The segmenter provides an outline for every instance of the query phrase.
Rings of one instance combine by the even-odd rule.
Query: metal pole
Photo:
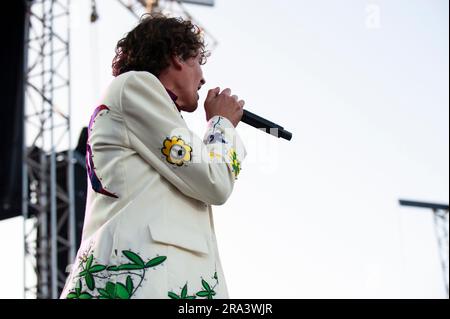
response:
[[[48,183],[45,182],[47,169],[48,165],[48,161],[44,152],[40,152],[40,177],[41,181],[40,185],[40,200],[39,198],[40,209],[38,212],[38,225],[39,231],[36,239],[39,241],[39,246],[36,247],[37,263],[39,271],[39,280],[38,284],[37,297],[45,298],[49,298],[49,267],[48,256],[49,258],[48,250],[49,246],[48,229],[48,215],[47,213],[49,205],[48,200]]]
[[[448,251],[448,247],[444,247],[444,245],[442,237],[447,235],[445,228],[439,224],[443,221],[438,220],[443,217],[440,216],[439,217],[439,212],[437,209],[433,209],[433,215],[435,232],[437,239],[440,258],[442,273],[443,278],[447,296],[448,298],[449,296],[448,269],[447,269],[445,252]],[[442,230],[443,234],[440,233],[440,230]],[[443,216],[445,219],[445,215]]]
[[[76,254],[76,230],[75,207],[74,173],[74,162],[72,146],[71,118],[72,107],[71,98],[71,91],[69,85],[68,98],[68,125],[69,143],[67,163],[68,163],[68,186],[67,184],[69,199],[69,220],[68,224],[69,242],[70,245],[68,257],[68,265],[74,262]],[[70,16],[68,12],[67,52],[70,53]],[[68,78],[70,82],[71,76],[71,63],[70,54],[68,54]],[[68,9],[70,5],[70,0],[67,0],[66,4]]]
[[[50,164],[50,193],[51,203],[50,205],[51,211],[50,210],[51,231],[51,298],[56,299],[57,297],[58,278],[57,273],[57,240],[58,236],[57,229],[56,193],[56,154],[54,136],[54,87],[53,76],[51,76],[49,81],[50,87],[49,98],[51,102],[49,106],[50,108],[50,139],[51,143]],[[54,70],[54,58],[53,51],[54,53],[53,31],[54,15],[53,17],[54,0],[50,2],[50,22],[49,29],[51,38],[50,43],[50,69]]]
[[[439,204],[434,203],[420,202],[400,199],[399,202],[401,206],[408,206],[412,207],[421,208],[431,209],[433,213],[435,234],[437,238],[441,267],[447,298],[449,297],[448,266],[449,261],[448,256],[449,252],[448,247],[448,223],[449,205]]]
[[[23,235],[23,279],[24,283],[23,288],[23,299],[26,299],[27,295],[26,282],[27,250],[28,250],[26,236],[26,224],[28,220],[28,183],[27,146],[27,133],[25,128],[26,118],[25,102],[26,98],[26,84],[28,80],[28,51],[24,49],[24,67],[23,74],[25,83],[23,87],[23,99],[24,107],[22,116],[23,118],[22,122],[23,124],[23,137],[22,154],[22,201],[21,205],[23,221],[22,225]],[[30,16],[30,8],[31,4],[28,2],[26,2],[26,13],[24,31],[25,38],[24,39],[24,44],[28,46],[29,40]]]

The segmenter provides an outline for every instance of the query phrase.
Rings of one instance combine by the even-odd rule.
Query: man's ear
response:
[[[180,70],[183,68],[184,61],[181,57],[174,55],[172,55],[170,59],[172,65],[173,65],[175,69]]]

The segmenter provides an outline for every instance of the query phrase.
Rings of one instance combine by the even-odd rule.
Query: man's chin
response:
[[[189,111],[187,111],[191,113],[195,111],[196,111],[196,110],[198,107],[198,103],[193,104],[190,108],[189,106]]]
[[[189,113],[195,112],[198,107],[198,103],[197,105],[191,106],[186,106],[182,108],[181,107],[181,111]]]

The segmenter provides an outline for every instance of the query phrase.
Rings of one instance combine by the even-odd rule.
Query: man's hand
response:
[[[205,101],[204,106],[206,113],[206,117],[207,121],[214,116],[219,115],[224,117],[231,121],[235,128],[237,126],[243,115],[243,107],[246,103],[242,100],[239,100],[238,95],[231,95],[231,91],[228,87],[219,94],[221,88],[217,87],[217,88],[209,90]]]

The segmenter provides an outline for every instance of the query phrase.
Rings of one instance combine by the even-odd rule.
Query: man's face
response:
[[[197,109],[198,105],[199,96],[198,92],[202,85],[205,84],[201,67],[201,61],[202,57],[199,53],[197,56],[193,57],[187,59],[182,62],[182,68],[179,79],[180,81],[179,85],[180,89],[179,89],[177,102],[180,106],[180,109],[187,112],[193,112]]]

